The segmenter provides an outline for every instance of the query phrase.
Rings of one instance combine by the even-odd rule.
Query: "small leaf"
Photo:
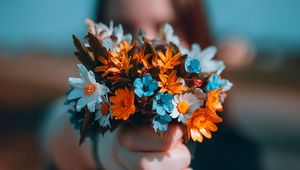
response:
[[[145,50],[144,51],[145,55],[150,53],[151,54],[157,55],[156,54],[156,50],[155,49],[149,41],[145,40],[144,41]]]
[[[175,54],[179,53],[181,51],[179,49],[174,43],[170,42],[170,46],[172,50],[172,53]]]
[[[82,123],[80,131],[80,139],[79,143],[80,145],[84,142],[86,137],[87,137],[89,127],[91,120],[91,112],[88,111],[87,108],[84,108],[83,112],[84,112],[83,122]]]
[[[95,62],[95,60],[93,56],[91,56],[90,52],[88,50],[82,43],[75,35],[72,35],[73,39],[73,42],[78,51],[75,52],[75,54],[81,62],[86,68],[90,70],[94,70],[95,66],[94,60]]]
[[[133,55],[136,50],[136,49],[138,42],[137,41],[133,41],[131,45],[132,47],[127,53],[128,56],[133,56]]]
[[[102,58],[106,59],[108,58],[108,54],[107,50],[102,44],[100,41],[94,34],[88,33],[88,35],[86,37],[88,41],[92,52],[93,52],[94,58],[104,57]],[[96,61],[97,65],[101,65],[103,63],[100,63],[97,59]]]

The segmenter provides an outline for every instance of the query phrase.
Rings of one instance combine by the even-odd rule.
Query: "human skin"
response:
[[[144,169],[142,170],[163,169],[182,170],[187,168],[191,160],[191,156],[189,150],[182,142],[182,130],[177,126],[173,125],[169,127],[168,131],[163,138],[162,138],[154,132],[150,125],[144,125],[146,126],[134,127],[118,127],[115,131],[106,133],[102,138],[101,134],[98,141],[98,152],[101,165],[108,170],[125,170],[123,169],[135,170]],[[49,113],[50,117],[47,121],[47,125],[43,135],[48,155],[54,162],[57,167],[62,170],[78,169],[81,170],[92,170],[97,169],[96,164],[92,155],[92,147],[91,142],[87,140],[80,146],[78,145],[79,135],[72,127],[68,120],[68,116],[62,108],[63,98],[54,104],[55,109]]]
[[[174,21],[175,17],[175,12],[172,6],[171,0],[150,0],[152,1],[146,0],[111,0],[106,7],[107,12],[106,12],[109,19],[115,21],[123,23],[130,24],[130,27],[133,28],[132,32],[137,32],[141,28],[146,31],[146,38],[152,39],[156,37],[158,32],[158,28],[162,23]]]
[[[136,170],[141,169],[145,170],[160,169],[169,169],[180,170],[187,169],[188,165],[190,164],[191,158],[189,151],[185,145],[181,142],[182,134],[181,129],[177,126],[171,126],[168,131],[166,135],[162,138],[153,132],[153,129],[149,126],[143,126],[141,127],[123,127],[112,133],[109,133],[100,138],[99,145],[99,150],[100,160],[105,169],[113,169],[120,170],[127,169]]]

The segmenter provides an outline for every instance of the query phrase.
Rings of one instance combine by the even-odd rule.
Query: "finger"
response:
[[[160,152],[167,151],[168,149],[173,147],[176,143],[182,139],[183,133],[179,126],[171,125],[170,125],[164,137],[159,136],[150,126],[128,127],[124,127],[120,129],[119,138],[122,144],[128,149],[132,151],[146,152],[147,151],[156,152]]]
[[[47,143],[46,147],[57,168],[62,169],[95,169],[96,165],[94,162],[91,152],[92,147],[91,143],[87,142],[83,143],[79,148],[77,140],[79,137],[78,133],[75,132],[69,121],[67,115],[63,112],[56,112],[51,112],[51,116],[48,121],[47,134]]]
[[[114,149],[119,142],[118,141],[117,134],[118,129],[116,129],[116,130],[112,132],[108,132],[103,135],[105,136],[100,135],[98,143],[99,150],[98,151],[100,162],[104,169],[109,170],[125,170],[125,169],[117,159],[116,156],[116,151],[118,151]]]
[[[120,145],[115,149],[118,150],[117,158],[120,162],[123,165],[128,169],[132,170],[139,169],[149,170],[156,169],[164,169],[181,170],[189,166],[191,160],[191,156],[189,151],[185,145],[181,143],[177,143],[173,148],[166,152],[133,152],[128,150],[121,145]]]

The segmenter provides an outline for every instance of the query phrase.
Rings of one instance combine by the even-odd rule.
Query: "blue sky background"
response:
[[[73,51],[73,45],[71,42],[71,34],[75,33],[80,36],[83,36],[86,30],[86,26],[83,20],[88,17],[93,18],[95,13],[97,0],[2,0],[0,3],[0,46],[5,46],[17,51],[26,48],[32,44],[35,44],[41,47],[56,51]],[[209,14],[209,20],[214,37],[218,39],[228,35],[238,35],[248,38],[256,44],[260,48],[270,45],[274,45],[286,50],[297,50],[300,46],[300,0],[287,0],[289,1],[277,0],[206,0],[207,13]]]

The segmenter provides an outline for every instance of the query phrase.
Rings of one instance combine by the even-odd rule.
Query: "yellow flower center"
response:
[[[103,103],[101,106],[101,113],[106,116],[107,115],[109,114],[109,104],[107,103]]]
[[[188,112],[190,108],[189,104],[187,102],[183,101],[181,102],[179,102],[177,106],[178,111],[183,114],[189,113]]]
[[[92,84],[86,84],[84,87],[84,93],[85,95],[89,95],[93,94],[96,90],[96,87]]]

